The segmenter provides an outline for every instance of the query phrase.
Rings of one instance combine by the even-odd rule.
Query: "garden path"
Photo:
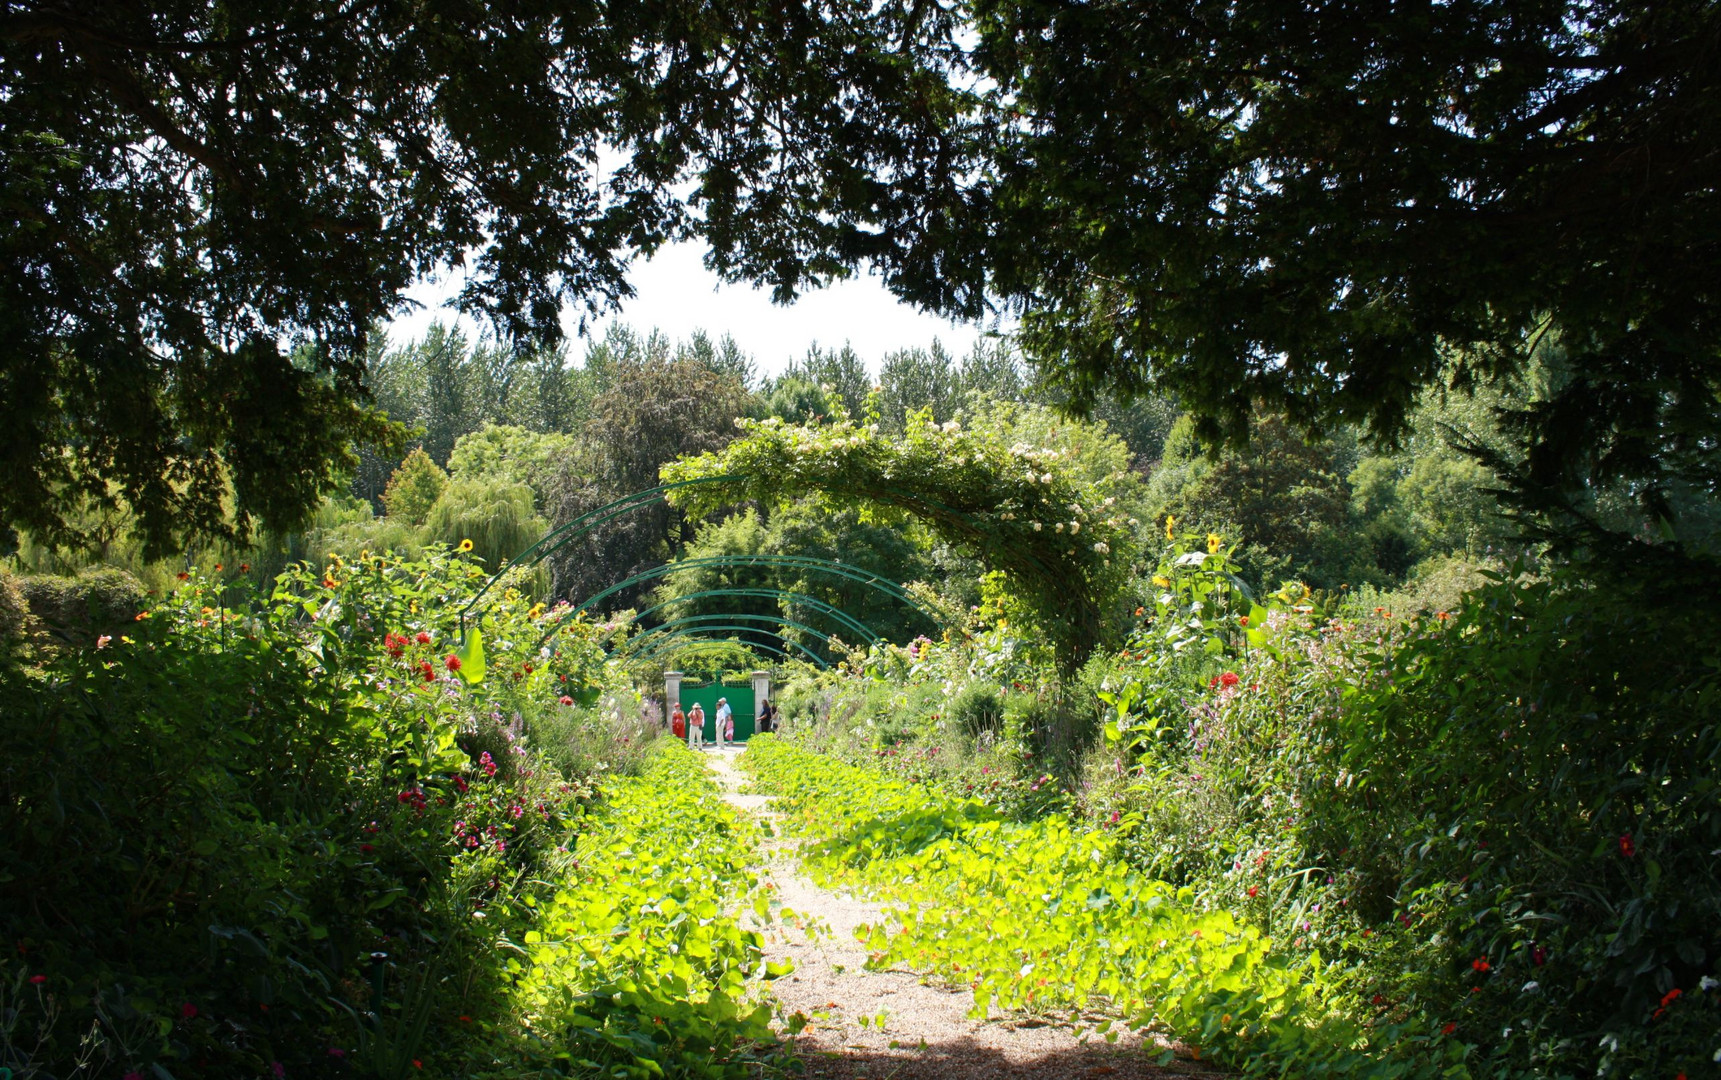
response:
[[[909,970],[866,971],[866,951],[853,937],[856,926],[881,920],[882,906],[817,886],[800,873],[792,842],[780,839],[765,843],[760,873],[797,920],[766,928],[767,960],[793,960],[795,972],[771,984],[786,1016],[799,1013],[810,1022],[791,1042],[806,1062],[809,1080],[978,1080],[995,1077],[1031,1077],[1040,1080],[1077,1080],[1104,1077],[1116,1080],[1150,1080],[1212,1074],[1196,1063],[1181,1060],[1162,1068],[1145,1059],[1141,1037],[1126,1033],[1113,1045],[1094,1035],[1084,1040],[1063,1022],[1014,1014],[977,1020],[967,1015],[974,1002],[969,989],[942,987]],[[766,796],[742,793],[745,777],[735,767],[737,748],[707,749],[705,757],[730,804],[769,823],[775,818]]]

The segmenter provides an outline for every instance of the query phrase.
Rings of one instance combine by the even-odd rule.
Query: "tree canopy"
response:
[[[1121,11],[1106,4],[979,2],[976,67],[996,85],[986,265],[988,290],[1021,308],[1025,341],[1048,375],[1086,399],[1107,388],[1168,391],[1194,414],[1202,437],[1241,436],[1260,403],[1308,430],[1350,421],[1396,437],[1419,392],[1456,361],[1461,379],[1494,379],[1524,369],[1538,341],[1555,335],[1567,351],[1564,375],[1518,421],[1530,455],[1517,485],[1549,507],[1597,482],[1623,481],[1651,514],[1666,514],[1673,476],[1714,488],[1721,482],[1717,265],[1721,240],[1721,7],[1707,0],[1656,3],[1511,0],[1425,5],[1359,0],[1303,6],[1262,0],[1182,0]]]
[[[26,1],[0,16],[0,183],[4,183],[0,520],[52,535],[89,504],[129,503],[157,549],[187,530],[232,533],[301,516],[349,465],[352,441],[388,441],[391,429],[365,410],[365,335],[414,281],[447,265],[468,269],[459,305],[491,319],[504,337],[554,342],[565,305],[591,313],[625,293],[628,260],[674,238],[704,237],[715,270],[771,285],[780,299],[867,265],[913,304],[963,317],[1013,307],[1039,374],[1081,409],[1108,394],[1164,393],[1188,411],[1202,440],[1243,437],[1258,412],[1310,431],[1354,422],[1390,443],[1423,391],[1454,369],[1458,383],[1507,380],[1557,344],[1550,380],[1512,417],[1522,454],[1491,463],[1543,517],[1571,511],[1590,532],[1623,534],[1592,508],[1601,485],[1681,539],[1680,492],[1721,490],[1718,258],[1721,253],[1721,8],[1709,0],[1495,0],[1423,6],[1368,0],[1297,6],[1261,0],[1167,0],[1124,9],[1074,0],[978,0],[974,4],[586,5],[269,4],[238,9],[204,0],[68,8]],[[808,358],[805,375],[857,404],[854,366],[838,353]]]
[[[63,533],[81,501],[130,503],[152,548],[167,549],[187,531],[244,535],[253,522],[297,524],[352,463],[350,443],[389,439],[390,429],[363,408],[365,341],[373,322],[401,308],[407,286],[446,265],[468,270],[458,304],[493,321],[505,337],[555,341],[565,303],[592,311],[625,294],[628,259],[671,239],[704,232],[731,265],[787,295],[869,258],[917,247],[915,221],[954,167],[940,133],[960,96],[939,76],[950,20],[936,4],[636,5],[356,3],[232,5],[201,0],[88,4],[11,3],[0,17],[0,319],[6,355],[0,388],[0,520],[44,534]]]

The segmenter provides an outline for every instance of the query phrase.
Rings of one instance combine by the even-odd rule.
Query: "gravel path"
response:
[[[857,925],[880,921],[882,906],[820,888],[799,873],[791,841],[768,842],[761,874],[797,919],[767,929],[767,958],[793,960],[796,972],[771,984],[786,1016],[798,1013],[809,1021],[794,1042],[813,1080],[965,1080],[996,1077],[1029,1077],[1053,1080],[1106,1077],[1118,1080],[1214,1075],[1197,1063],[1179,1060],[1163,1068],[1148,1062],[1139,1037],[1124,1033],[1114,1045],[1095,1035],[1082,1039],[1064,1023],[1011,1014],[977,1021],[967,1015],[974,1003],[970,991],[932,985],[912,971],[865,971],[866,952],[852,935]],[[767,797],[740,793],[745,778],[733,766],[737,750],[711,750],[705,754],[731,805],[771,822]],[[1164,1048],[1148,1042],[1145,1051],[1157,1055]]]

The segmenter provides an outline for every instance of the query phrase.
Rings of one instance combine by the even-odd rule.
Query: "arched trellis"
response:
[[[731,647],[738,644],[745,648],[762,650],[784,660],[798,659],[795,655],[782,648],[759,642],[740,642],[734,639],[705,639],[694,637],[710,628],[691,628],[661,637],[648,649],[640,655],[639,659],[653,659],[678,642],[688,645],[691,651],[697,652],[700,645],[709,646],[703,651],[712,651],[720,647]],[[828,663],[814,654],[812,662],[822,669],[828,669]]]
[[[569,543],[575,542],[594,529],[615,519],[661,501],[669,501],[670,494],[681,489],[744,481],[748,478],[734,473],[668,482],[628,495],[587,512],[552,530],[496,571],[458,613],[457,620],[460,631],[464,635],[466,618],[504,573],[517,567],[535,565]],[[984,528],[977,519],[924,496],[886,485],[877,489],[882,501],[912,510],[916,506],[931,506],[947,519],[963,521],[978,534]],[[944,620],[898,588],[898,599],[910,603],[941,625]],[[607,596],[624,587],[625,583],[599,596]]]
[[[458,625],[463,634],[467,616],[483,597],[507,571],[523,565],[535,565],[562,547],[579,539],[594,529],[615,519],[665,499],[671,490],[735,480],[733,476],[699,478],[663,484],[628,495],[587,512],[552,530],[496,571],[458,613]]]
[[[828,636],[812,626],[781,616],[745,613],[715,613],[680,617],[643,630],[620,646],[616,651],[622,655],[632,655],[640,642],[647,641],[662,633],[671,632],[682,627],[699,627],[722,620],[741,620],[745,622],[765,623],[775,627],[797,630],[818,639],[822,639]],[[794,639],[785,637],[781,629],[775,630],[760,626],[742,627],[756,633],[767,634],[793,644]]]
[[[637,622],[669,605],[714,597],[753,597],[788,601],[793,604],[803,605],[834,619],[869,644],[879,642],[880,636],[865,623],[837,608],[807,594],[786,590],[761,587],[743,587],[705,590],[679,596],[657,603],[636,613],[635,618]]]
[[[805,556],[753,554],[710,556],[664,564],[632,576],[590,597],[576,607],[568,609],[555,619],[539,640],[539,646],[550,640],[565,623],[592,609],[605,599],[635,585],[660,578],[677,571],[710,567],[754,566],[817,571],[854,581],[912,607],[940,626],[945,622],[941,615],[895,583],[848,564]]]
[[[676,639],[717,632],[747,632],[768,635],[803,654],[821,670],[829,667],[828,661],[806,646],[778,631],[756,626],[710,623],[681,627],[658,634],[664,627],[654,628],[648,632],[653,638],[651,645],[637,655],[636,659],[650,659]],[[790,658],[790,654],[784,650],[761,643],[737,640],[730,643],[746,648],[757,647],[785,658]],[[707,618],[731,618],[735,616],[708,616]]]

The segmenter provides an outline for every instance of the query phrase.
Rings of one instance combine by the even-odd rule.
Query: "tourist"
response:
[[[757,732],[762,733],[769,733],[776,729],[777,710],[768,698],[761,703],[757,726]]]
[[[688,745],[692,748],[703,748],[704,742],[703,728],[705,716],[701,703],[695,702],[687,715],[688,737]]]
[[[687,733],[686,718],[678,702],[674,707],[671,717],[671,731],[673,736],[679,739],[685,737]]]
[[[717,704],[715,722],[717,748],[722,749],[726,740],[733,741],[734,735],[733,712],[725,697],[719,697]]]

